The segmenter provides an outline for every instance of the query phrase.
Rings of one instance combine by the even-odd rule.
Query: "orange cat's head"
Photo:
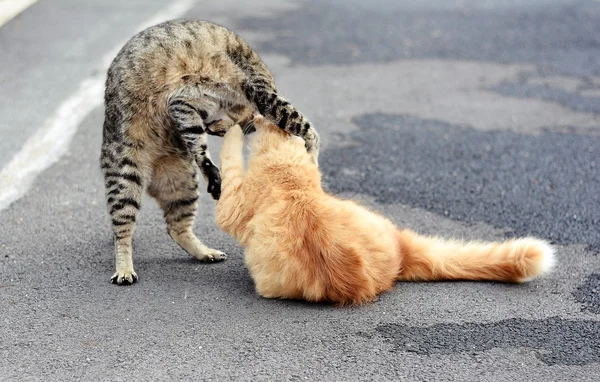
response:
[[[280,128],[275,124],[258,113],[254,118],[252,122],[257,132],[269,133],[278,134],[282,136],[291,136],[286,131]]]
[[[290,134],[273,123],[261,115],[256,115],[253,120],[252,123],[256,132],[250,140],[250,145],[254,152],[259,153],[261,152],[272,151],[276,149],[281,149],[285,151],[290,155],[294,152],[296,152],[301,155],[306,153],[306,151],[303,139]]]
[[[288,133],[267,119],[259,115],[254,118],[255,133],[249,136],[250,155],[249,160],[249,169],[264,171],[266,176],[281,189],[286,187],[294,189],[303,189],[310,188],[314,190],[321,190],[320,186],[321,176],[317,166],[313,161],[312,157],[307,151],[303,139]]]

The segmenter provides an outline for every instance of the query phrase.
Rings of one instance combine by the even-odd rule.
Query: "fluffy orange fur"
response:
[[[216,218],[218,226],[238,240],[245,249],[245,261],[260,295],[267,298],[301,299],[316,302],[331,302],[343,305],[370,302],[380,293],[390,289],[397,280],[485,280],[513,282],[527,281],[549,270],[554,262],[553,250],[546,242],[533,238],[525,238],[493,243],[463,242],[423,236],[406,229],[398,229],[391,221],[349,200],[342,200],[326,193],[321,186],[321,174],[306,150],[302,140],[289,135],[259,115],[254,121],[257,131],[252,137],[248,169],[244,172],[243,145],[243,134],[239,126],[232,127],[225,135],[221,153],[222,194],[216,205]]]

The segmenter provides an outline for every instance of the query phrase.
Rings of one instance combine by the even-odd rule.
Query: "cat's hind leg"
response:
[[[111,217],[115,240],[115,259],[116,271],[111,278],[111,282],[120,285],[128,285],[136,282],[139,278],[133,268],[132,251],[132,239],[136,226],[136,220],[141,204],[143,185],[143,175],[134,157],[122,154],[125,150],[117,144],[108,144],[103,146],[101,154],[101,168],[104,176],[107,202],[109,213]]]
[[[214,262],[226,259],[226,254],[221,251],[210,248],[203,244],[192,231],[197,210],[199,196],[198,183],[199,177],[191,157],[170,156],[161,158],[155,166],[153,176],[148,188],[149,194],[155,198],[163,211],[168,233],[178,245],[191,255],[201,261]]]

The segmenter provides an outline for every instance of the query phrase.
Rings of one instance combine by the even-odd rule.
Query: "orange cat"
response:
[[[526,238],[493,243],[466,243],[422,236],[407,229],[399,229],[389,220],[358,205],[352,201],[339,199],[324,192],[321,186],[321,176],[302,140],[291,136],[259,115],[254,121],[256,132],[251,138],[251,152],[247,170],[244,174],[243,149],[243,133],[239,126],[233,126],[225,136],[221,153],[222,194],[216,205],[216,219],[219,227],[237,239],[245,249],[245,261],[255,282],[257,292],[265,298],[282,298],[332,302],[340,304],[359,304],[371,301],[380,293],[390,289],[397,280],[487,280],[513,282],[524,282],[549,271],[554,262],[553,249],[546,242],[533,238]]]

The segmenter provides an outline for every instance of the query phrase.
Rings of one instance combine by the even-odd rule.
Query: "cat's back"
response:
[[[113,98],[108,95],[128,95],[133,99],[145,99],[157,93],[170,91],[188,83],[219,82],[237,85],[244,79],[244,73],[231,59],[232,52],[243,53],[251,55],[253,51],[241,38],[225,27],[202,20],[179,19],[161,23],[143,30],[131,38],[119,52],[109,67],[106,87],[107,101]]]
[[[386,218],[376,212],[372,211],[352,200],[346,200],[326,194],[315,207],[318,219],[324,223],[324,228],[336,247],[348,252],[357,251],[368,265],[372,265],[382,257],[387,261],[387,254],[395,252],[397,243],[395,237],[396,227]]]
[[[329,301],[346,304],[358,304],[369,301],[382,291],[391,288],[396,277],[400,261],[397,255],[396,229],[390,221],[350,201],[341,200],[326,194],[321,195],[301,192],[291,192],[272,205],[254,226],[255,234],[247,253],[246,261],[254,277],[261,294],[277,297],[298,298],[314,301]]]

